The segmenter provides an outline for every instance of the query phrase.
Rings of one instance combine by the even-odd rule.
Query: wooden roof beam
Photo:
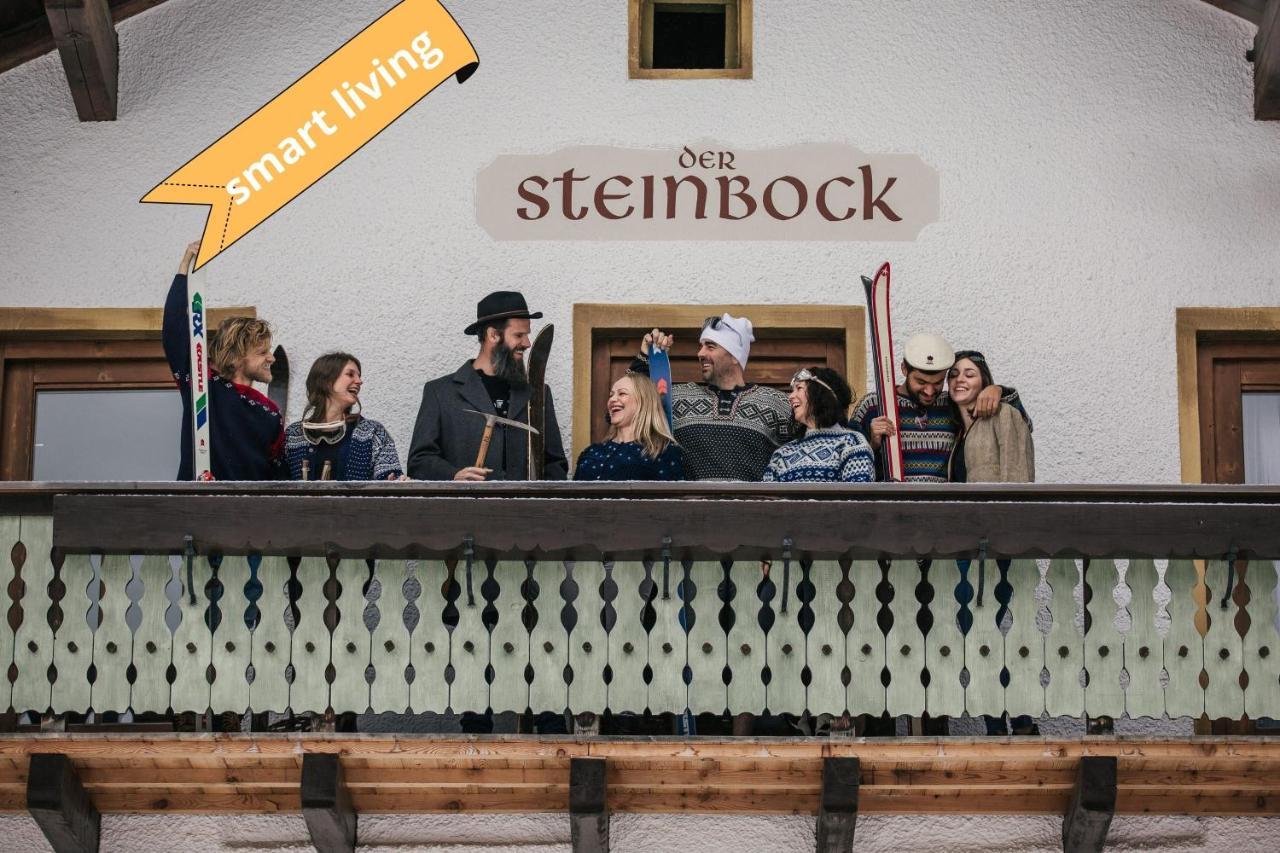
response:
[[[114,121],[117,115],[118,41],[108,0],[45,0],[45,7],[55,44],[59,52],[80,121]]]
[[[1262,17],[1263,11],[1267,0],[1203,0],[1208,4],[1255,24],[1258,24]]]
[[[1255,117],[1259,120],[1280,120],[1280,0],[1269,0],[1260,20],[1252,54],[1254,65],[1255,95]]]

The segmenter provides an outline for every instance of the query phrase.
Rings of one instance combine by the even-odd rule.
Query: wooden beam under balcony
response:
[[[1253,48],[1255,91],[1255,117],[1260,120],[1280,120],[1280,0],[1269,0],[1261,17]]]
[[[119,46],[108,0],[44,0],[53,39],[59,51],[77,113],[81,121],[114,121],[117,113],[118,66]]]
[[[1162,740],[1092,737],[1084,741],[1041,738],[787,739],[652,739],[439,735],[204,734],[200,735],[0,735],[0,811],[23,811],[30,756],[36,753],[66,754],[96,807],[104,813],[191,813],[214,814],[300,812],[302,764],[312,754],[339,755],[354,809],[361,813],[569,812],[571,761],[576,758],[607,759],[610,768],[606,804],[611,812],[817,814],[827,758],[858,758],[858,813],[1066,814],[1083,757],[1106,757],[1115,759],[1115,814],[1280,815],[1280,738],[1203,737]]]

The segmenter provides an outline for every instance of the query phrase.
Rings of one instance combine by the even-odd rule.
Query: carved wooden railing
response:
[[[1280,650],[1275,559],[1280,558],[1280,489],[1259,487],[835,486],[410,483],[406,484],[4,484],[0,500],[0,709],[47,712],[518,710],[873,713],[1280,717]]]

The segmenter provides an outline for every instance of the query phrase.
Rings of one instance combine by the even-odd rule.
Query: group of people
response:
[[[530,402],[543,399],[543,478],[562,481],[570,476],[550,388],[535,396],[525,367],[532,321],[541,317],[517,291],[497,291],[479,300],[476,320],[463,330],[478,342],[478,353],[451,373],[426,383],[404,468],[388,430],[361,412],[362,364],[353,354],[335,351],[318,357],[308,373],[303,417],[286,427],[279,408],[252,383],[270,382],[273,359],[270,325],[255,317],[225,319],[211,337],[208,357],[212,475],[218,480],[520,480],[528,478],[528,432],[509,428],[485,431],[490,417],[528,423]],[[796,371],[788,393],[746,379],[754,331],[749,319],[726,314],[707,318],[700,331],[698,355],[703,381],[672,386],[670,421],[648,369],[651,348],[670,349],[674,337],[657,328],[646,334],[628,371],[612,385],[607,402],[608,433],[603,441],[583,449],[572,472],[575,480],[717,480],[783,482],[870,482],[881,477],[885,438],[896,430],[874,390],[855,404],[848,381],[837,370],[815,365]],[[1029,482],[1035,480],[1031,423],[1015,390],[996,385],[986,358],[974,349],[955,352],[941,336],[923,333],[907,340],[896,391],[905,480],[916,482]],[[187,336],[186,272],[199,244],[188,246],[164,306],[164,349],[182,395],[184,412],[179,479],[193,479],[189,340]]]

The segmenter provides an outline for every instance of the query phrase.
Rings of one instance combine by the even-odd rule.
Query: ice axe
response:
[[[485,418],[485,427],[474,467],[482,467],[488,451],[495,425],[499,424],[521,429],[535,435],[539,431],[526,423],[501,417],[492,413],[486,413],[475,410],[467,409],[463,412],[474,414]]]

